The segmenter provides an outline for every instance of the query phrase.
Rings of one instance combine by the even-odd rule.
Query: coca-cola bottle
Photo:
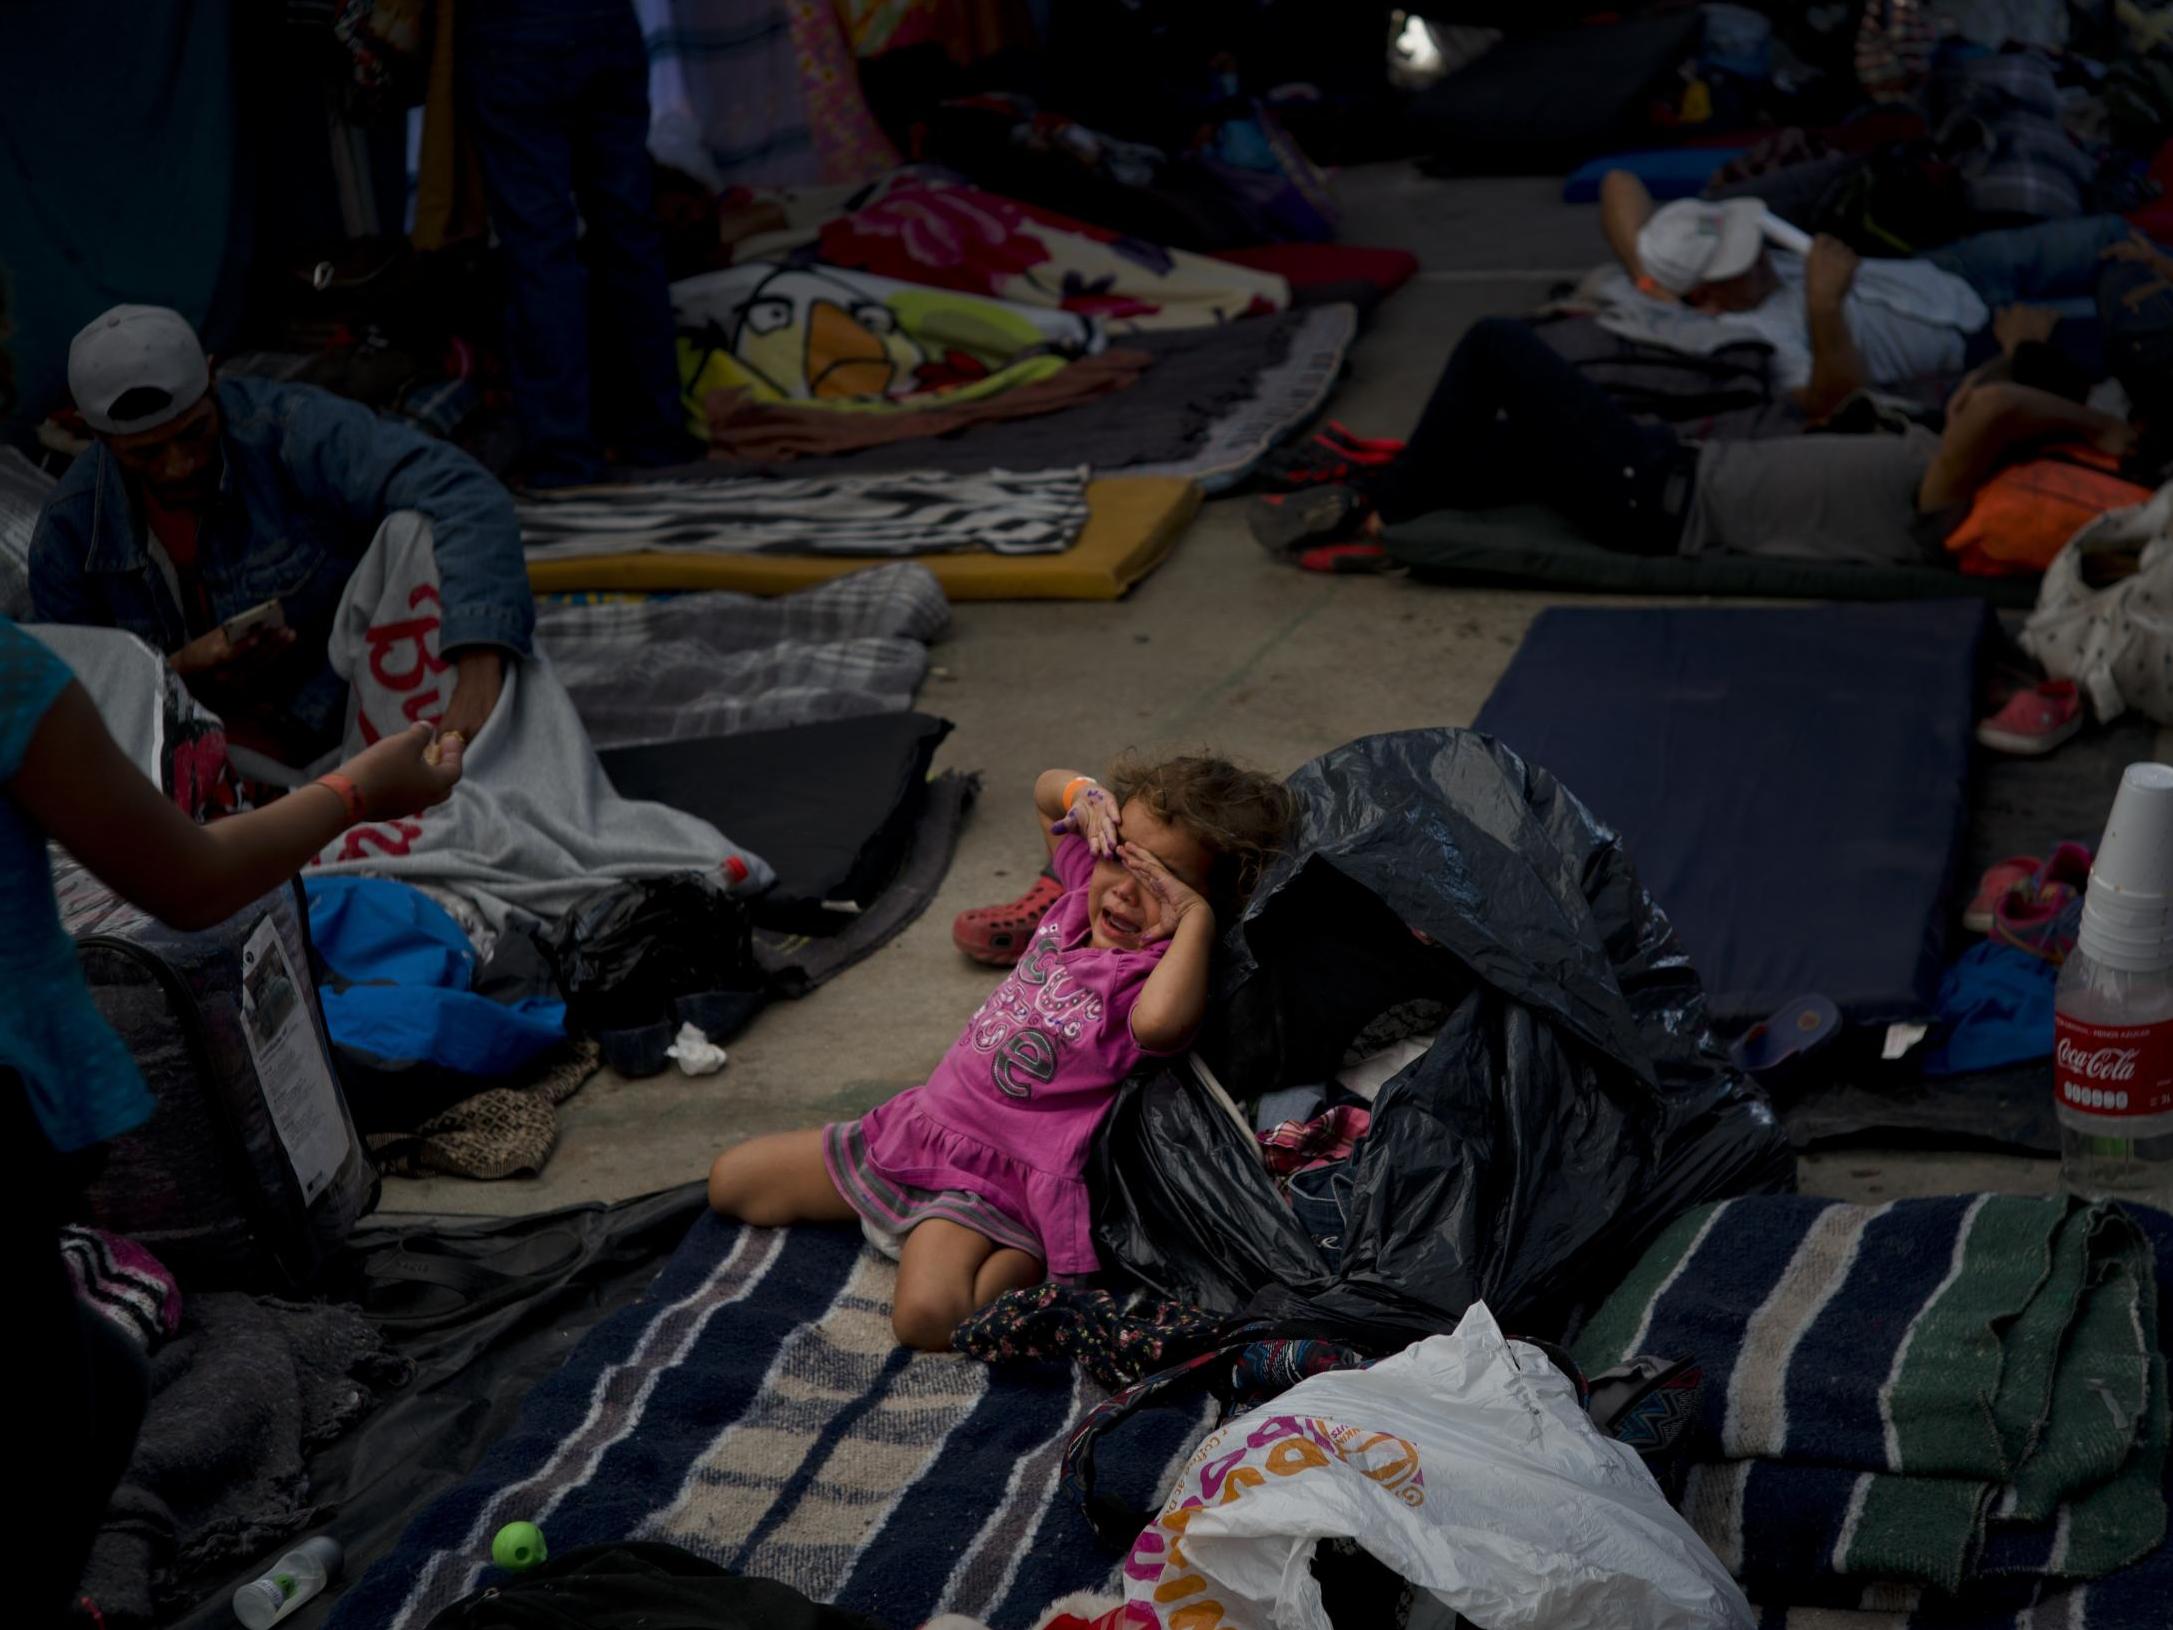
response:
[[[2056,1107],[2062,1130],[2064,1187],[2089,1198],[2131,1198],[2173,1207],[2173,766],[2137,763],[2126,771],[2090,877],[2076,947],[2063,966],[2056,993],[2055,1077]]]

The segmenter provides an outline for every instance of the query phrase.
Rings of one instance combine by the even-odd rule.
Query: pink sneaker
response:
[[[2016,856],[1996,863],[1985,872],[1961,920],[1963,928],[1971,933],[1990,934],[1997,909],[2015,889],[2036,875],[2043,862],[2038,856]]]
[[[2084,707],[2077,685],[2071,680],[2054,680],[2017,692],[1996,714],[1980,723],[1976,733],[1980,744],[2010,755],[2033,756],[2045,755],[2075,735],[2084,726]]]
[[[2075,944],[2094,855],[2090,847],[2070,841],[2061,843],[2030,878],[2010,891],[1996,903],[1991,938],[2057,965],[2063,963]]]

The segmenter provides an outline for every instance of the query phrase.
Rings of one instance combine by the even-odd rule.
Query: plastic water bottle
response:
[[[2056,993],[2055,1106],[2062,1130],[2063,1187],[2091,1199],[2132,1199],[2173,1206],[2173,765],[2132,764],[2124,775],[2090,878],[2075,950],[2063,966]]]
[[[233,1598],[234,1613],[247,1630],[266,1630],[322,1591],[341,1566],[343,1551],[335,1538],[319,1534],[284,1554],[265,1574],[238,1589]]]

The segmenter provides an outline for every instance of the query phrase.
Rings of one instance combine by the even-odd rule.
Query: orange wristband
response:
[[[367,818],[363,797],[352,779],[340,773],[329,773],[317,778],[313,784],[333,791],[340,799],[347,812],[350,824],[360,824]]]
[[[1062,791],[1061,799],[1064,809],[1068,813],[1080,789],[1084,787],[1096,784],[1090,776],[1076,776],[1066,783]]]

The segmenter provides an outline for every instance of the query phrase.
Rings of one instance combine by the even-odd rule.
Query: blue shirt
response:
[[[42,720],[73,676],[57,656],[6,619],[0,617],[0,889],[8,930],[0,939],[0,1067],[19,1074],[37,1119],[57,1150],[78,1151],[131,1129],[149,1116],[153,1100],[134,1063],[93,1003],[72,940],[61,926],[44,831],[29,819],[7,792]]]
[[[529,655],[535,614],[514,506],[504,487],[465,452],[316,387],[244,378],[214,386],[222,420],[223,469],[219,494],[201,524],[196,563],[211,615],[192,624],[150,551],[146,528],[118,464],[100,444],[81,454],[57,486],[36,523],[30,551],[30,591],[39,620],[123,628],[169,654],[216,623],[276,598],[299,636],[291,669],[278,675],[287,697],[281,710],[311,743],[329,748],[344,728],[347,688],[325,660],[333,617],[353,569],[390,513],[412,509],[430,518],[442,592],[441,651],[481,645]]]

